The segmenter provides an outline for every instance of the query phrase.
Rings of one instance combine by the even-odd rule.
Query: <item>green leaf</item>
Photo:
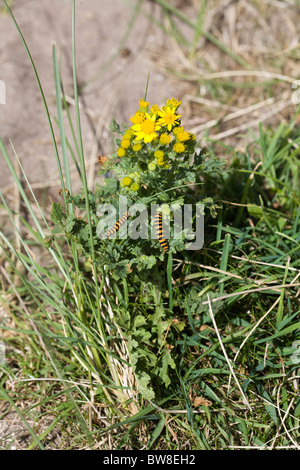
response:
[[[294,415],[297,419],[300,415],[300,400],[298,400],[298,403],[296,407],[294,413]]]
[[[151,377],[146,372],[142,372],[140,373],[136,373],[136,378],[138,383],[138,387],[140,392],[145,399],[150,401],[155,399],[155,394],[151,386],[150,387]]]
[[[106,178],[104,181],[102,188],[104,195],[111,195],[116,193],[118,188],[118,180],[115,178]]]
[[[117,120],[113,119],[112,122],[109,127],[112,132],[115,132],[121,134],[121,130],[119,124],[115,121]]]
[[[63,227],[63,222],[66,218],[66,214],[63,212],[63,208],[61,204],[59,203],[53,203],[50,215],[52,222],[57,225],[61,227]]]
[[[256,219],[260,219],[263,215],[261,207],[260,207],[256,205],[250,204],[248,205],[247,206],[247,210],[250,216],[256,218]]]
[[[73,214],[71,214],[67,217],[65,227],[65,232],[68,234],[70,234],[75,223],[75,220]]]
[[[156,440],[160,435],[165,426],[165,419],[163,415],[162,415],[158,423],[153,432],[150,440],[147,446],[148,449],[151,449],[152,446]]]
[[[169,367],[173,368],[171,369],[176,369],[176,366],[174,361],[169,352],[170,351],[166,351],[163,356],[162,359],[162,365],[159,369],[159,375],[167,388],[170,384],[171,382],[169,375]]]

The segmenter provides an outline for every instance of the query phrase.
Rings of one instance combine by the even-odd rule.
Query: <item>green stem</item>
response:
[[[173,262],[173,255],[171,251],[170,251],[168,256],[167,273],[167,279],[169,295],[169,306],[170,310],[173,310],[173,289],[172,282]]]

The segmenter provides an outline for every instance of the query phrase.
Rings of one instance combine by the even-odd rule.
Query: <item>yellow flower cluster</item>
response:
[[[165,105],[161,107],[156,104],[150,107],[148,102],[141,99],[139,101],[139,108],[135,113],[130,116],[131,126],[123,135],[116,155],[121,158],[126,157],[141,159],[147,163],[149,172],[154,171],[159,168],[165,169],[169,169],[176,156],[193,153],[195,145],[195,136],[184,129],[180,121],[181,115],[177,111],[181,103],[177,98],[172,98],[167,100]],[[138,188],[140,183],[128,175],[122,181],[122,186],[128,189],[137,190],[132,188]]]
[[[131,115],[130,119],[133,125],[130,128],[134,133],[136,141],[142,141],[145,143],[156,142],[161,135],[165,135],[161,142],[167,144],[171,140],[166,130],[170,133],[174,127],[179,125],[179,119],[182,115],[176,114],[177,108],[180,106],[181,102],[173,98],[167,101],[166,105],[161,108],[157,105],[152,105],[149,111],[149,103],[139,99],[139,106],[140,108],[135,114]]]
[[[137,171],[131,173],[130,174],[122,179],[120,185],[130,191],[138,191],[140,187],[140,183],[141,177],[140,173]]]

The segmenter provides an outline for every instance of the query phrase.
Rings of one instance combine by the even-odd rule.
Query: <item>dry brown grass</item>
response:
[[[277,1],[241,1],[218,0],[207,3],[202,26],[202,35],[196,45],[189,50],[170,35],[168,44],[165,50],[150,50],[153,62],[159,71],[165,74],[167,79],[179,80],[183,89],[187,91],[183,98],[183,103],[185,107],[186,125],[203,143],[207,137],[241,150],[251,139],[245,137],[250,128],[256,135],[259,122],[274,128],[282,121],[289,122],[296,111],[296,106],[291,100],[293,91],[292,84],[300,75],[299,54],[299,42],[300,28],[299,24],[300,8],[295,2]],[[194,23],[202,2],[196,0],[192,2],[169,2],[178,8]],[[183,20],[176,19],[175,23],[180,31],[184,31],[193,45],[193,30],[185,24],[182,29]],[[210,34],[219,41],[219,46],[213,43]],[[221,49],[220,45],[227,47],[227,52]],[[165,18],[166,29],[169,23]]]

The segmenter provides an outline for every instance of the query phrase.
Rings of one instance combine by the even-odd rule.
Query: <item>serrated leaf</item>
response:
[[[119,124],[115,121],[117,120],[113,119],[109,127],[112,132],[115,132],[120,134],[121,132],[121,130]]]
[[[106,178],[104,181],[102,188],[103,191],[105,195],[111,195],[116,193],[118,188],[118,180],[115,178]]]
[[[162,360],[162,365],[159,369],[160,371],[159,375],[167,388],[170,385],[171,381],[169,375],[169,366],[173,369],[177,368],[176,367],[175,363],[169,352],[168,351],[164,353]]]
[[[90,238],[90,230],[88,225],[86,225],[80,232],[81,237],[83,240],[88,241]]]
[[[71,215],[73,214],[69,215],[66,221],[65,226],[65,232],[68,234],[70,234],[75,223],[75,220],[73,215]]]
[[[135,329],[139,329],[142,326],[146,324],[146,320],[144,316],[142,315],[137,315],[134,320],[133,325],[133,326]]]
[[[56,224],[51,230],[51,233],[55,235],[61,233],[62,233],[62,227]]]
[[[63,221],[65,220],[66,216],[67,215],[63,212],[63,208],[61,204],[59,203],[53,203],[50,215],[52,222],[60,226],[60,227],[63,226]]]
[[[150,401],[155,399],[155,394],[152,387],[150,386],[151,378],[146,372],[143,372],[135,375],[138,383],[138,388],[140,392],[145,399]]]

